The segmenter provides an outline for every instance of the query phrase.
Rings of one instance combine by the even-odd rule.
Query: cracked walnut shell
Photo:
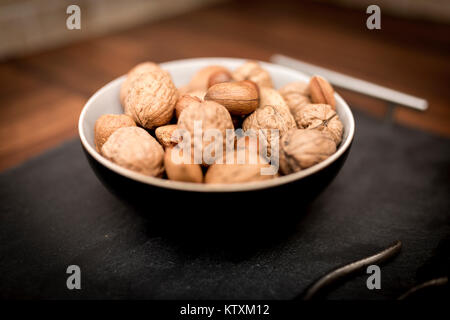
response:
[[[342,139],[343,129],[343,125],[338,116],[335,110],[333,110],[331,106],[326,104],[309,104],[305,106],[294,115],[296,121],[299,128],[308,129],[316,129],[321,131],[326,134],[330,134],[330,135],[338,146]]]
[[[125,127],[116,130],[108,139],[101,149],[101,152],[104,157],[121,166],[134,171],[150,176],[161,176],[164,169],[163,165],[164,151],[161,145],[144,129],[137,127]]]
[[[172,119],[174,108],[178,98],[178,91],[173,83],[169,73],[157,67],[150,72],[142,73],[136,76],[131,83],[129,91],[125,99],[125,112],[129,115],[140,125],[145,128],[150,129],[167,124]]]
[[[326,159],[336,151],[336,145],[333,139],[329,136],[316,129],[304,130],[306,129],[294,129],[289,131],[281,138],[280,149],[280,169],[285,174],[290,174],[310,167]]]
[[[273,88],[272,80],[270,74],[264,69],[261,66],[257,61],[247,61],[233,72],[233,78],[237,81],[249,80],[254,82],[260,87],[266,87]]]

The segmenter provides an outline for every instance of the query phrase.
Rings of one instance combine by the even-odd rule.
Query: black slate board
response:
[[[232,230],[215,235],[213,226],[205,235],[198,230],[190,231],[188,225],[173,221],[167,224],[138,213],[118,200],[103,187],[89,167],[78,140],[73,140],[18,167],[0,174],[0,298],[78,298],[233,299],[291,299],[301,293],[314,281],[335,267],[369,255],[398,240],[403,240],[403,249],[398,257],[382,266],[382,289],[369,291],[366,287],[366,274],[354,277],[329,292],[326,297],[332,299],[393,299],[415,284],[439,276],[448,275],[450,268],[450,141],[425,133],[384,123],[357,112],[357,130],[353,147],[342,171],[320,197],[304,212],[299,212],[295,222],[271,224],[265,228],[237,234]],[[66,290],[66,267],[73,264],[80,265],[82,274],[82,290]],[[168,204],[148,207],[153,214]],[[282,207],[296,213],[295,205]]]

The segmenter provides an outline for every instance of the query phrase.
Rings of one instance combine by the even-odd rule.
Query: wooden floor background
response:
[[[254,1],[236,1],[203,8],[191,13],[140,26],[127,30],[29,56],[12,59],[0,63],[0,170],[13,166],[76,135],[78,117],[85,102],[95,91],[108,82],[125,73],[134,65],[145,60],[160,62],[184,58],[214,56],[245,57],[255,59],[268,60],[273,53],[282,53],[312,63],[427,99],[429,103],[429,111],[419,112],[401,107],[396,108],[392,116],[396,122],[450,137],[450,25],[442,25],[425,22],[414,22],[382,15],[382,30],[370,31],[365,26],[365,11],[340,8],[312,2]],[[342,90],[338,90],[353,108],[363,110],[377,117],[383,117],[388,109],[385,102]]]

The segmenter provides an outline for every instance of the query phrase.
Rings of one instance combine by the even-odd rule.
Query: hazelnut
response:
[[[170,124],[172,125],[167,125],[156,128],[155,133],[157,139],[160,144],[165,148],[169,148],[175,146],[178,142],[172,136],[173,132],[177,129],[177,125],[175,124]]]
[[[192,163],[188,164],[182,162],[178,163],[174,162],[172,156],[172,152],[181,152],[181,150],[175,150],[172,148],[167,148],[165,152],[164,160],[164,164],[167,175],[170,180],[187,182],[202,183],[203,179],[203,173],[200,165]],[[179,159],[182,160],[182,154]]]
[[[309,96],[309,92],[308,83],[300,81],[298,82],[293,82],[286,85],[279,90],[279,92],[282,96],[286,102],[292,114],[296,113],[299,110],[304,106],[311,103]]]
[[[316,129],[304,130],[306,129],[291,129],[281,138],[280,149],[280,169],[285,174],[293,173],[312,166],[326,159],[336,151],[336,145],[333,139],[329,136]]]
[[[128,169],[150,176],[161,176],[164,169],[163,165],[164,151],[161,145],[144,129],[137,127],[122,127],[113,132],[113,133],[102,147],[101,153],[104,157],[117,164]]]
[[[229,82],[233,80],[232,75],[228,70],[220,70],[211,74],[208,81],[208,88],[209,88],[214,85],[220,83]]]
[[[129,71],[125,80],[122,84],[121,86],[120,93],[120,101],[123,107],[125,108],[125,102],[126,96],[127,96],[131,86],[131,84],[135,79],[138,75],[145,73],[151,72],[156,69],[160,69],[158,65],[152,62],[145,62],[137,65]]]
[[[272,88],[273,86],[272,80],[269,73],[264,69],[260,65],[257,61],[248,61],[236,69],[233,73],[233,77],[236,81],[249,80],[253,81],[260,87],[268,87]]]
[[[248,160],[248,155],[245,154],[246,150],[237,150],[235,153],[235,158],[233,163],[227,163],[224,160],[222,164],[216,163],[210,166],[207,171],[205,177],[205,183],[212,184],[221,184],[240,183],[254,181],[261,181],[274,178],[277,175],[270,175],[262,174],[262,169],[271,167],[263,158],[259,157],[253,162]],[[242,163],[238,160],[241,156]]]
[[[299,128],[310,129],[316,129],[322,131],[323,133],[330,134],[333,139],[338,146],[342,139],[343,129],[343,125],[338,116],[335,110],[333,110],[331,106],[326,104],[309,104],[305,106],[294,115],[296,121]]]
[[[334,110],[336,106],[334,95],[334,90],[330,83],[322,77],[318,76],[314,76],[310,79],[309,86],[309,90],[312,102],[316,104],[326,104],[330,105]]]
[[[97,151],[101,152],[100,151],[103,145],[115,130],[123,127],[127,127],[136,126],[136,125],[132,118],[127,115],[121,114],[107,114],[99,117],[95,123],[94,132],[94,139]]]
[[[129,115],[140,125],[145,128],[150,129],[167,124],[171,120],[176,102],[178,98],[178,90],[174,85],[168,72],[163,70],[158,67],[149,72],[144,73],[137,75],[131,83],[128,93],[125,100],[125,112]]]
[[[207,90],[211,75],[215,74],[219,72],[229,73],[228,69],[222,66],[214,65],[210,66],[208,66],[201,69],[196,73],[194,75],[191,80],[187,86],[187,92],[192,91],[205,91]]]
[[[259,94],[257,85],[250,81],[239,81],[235,82],[225,82],[216,84],[209,88],[204,99],[214,101],[224,106],[229,111],[231,115],[245,115],[254,111],[259,106]]]

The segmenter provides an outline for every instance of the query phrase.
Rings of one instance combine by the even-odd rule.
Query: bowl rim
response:
[[[292,174],[277,177],[273,179],[233,184],[204,184],[174,181],[145,175],[120,166],[105,158],[98,153],[96,149],[89,144],[84,133],[84,124],[87,111],[96,99],[111,87],[124,79],[126,75],[123,75],[109,82],[93,94],[86,103],[83,108],[80,115],[78,125],[78,131],[82,145],[87,152],[97,161],[104,166],[114,172],[125,177],[142,183],[167,189],[171,189],[185,191],[210,193],[208,192],[230,192],[253,191],[270,188],[286,184],[309,176],[329,166],[345,153],[349,148],[353,140],[355,131],[355,122],[353,114],[350,108],[343,98],[335,92],[335,100],[342,105],[345,113],[348,115],[349,122],[347,139],[341,144],[336,152],[325,160],[311,167]],[[213,57],[209,58],[200,58],[182,59],[166,62],[159,64],[162,66],[174,63],[190,62],[209,61],[213,63],[220,63],[220,60],[236,60],[241,61],[244,59],[220,57]],[[302,73],[294,69],[271,63],[260,61],[263,65],[272,65],[290,72]]]

